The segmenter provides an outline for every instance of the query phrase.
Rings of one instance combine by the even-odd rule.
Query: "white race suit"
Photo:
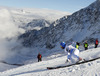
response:
[[[65,51],[66,53],[67,51],[67,59],[72,60],[72,56],[78,59],[79,61],[79,50],[71,45],[67,46],[66,44]]]

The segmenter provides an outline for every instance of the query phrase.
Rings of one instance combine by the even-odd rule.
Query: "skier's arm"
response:
[[[70,53],[66,47],[64,50],[67,55],[67,59],[68,57],[70,54]]]

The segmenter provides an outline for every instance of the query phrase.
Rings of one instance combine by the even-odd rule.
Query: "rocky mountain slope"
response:
[[[29,46],[36,47],[36,46],[45,47],[49,49],[51,49],[60,45],[57,44],[60,43],[62,41],[68,41],[66,42],[75,41],[82,42],[86,40],[88,40],[88,42],[92,42],[96,39],[94,38],[98,38],[100,39],[100,13],[99,15],[100,11],[100,1],[98,0],[96,1],[87,7],[78,11],[67,17],[68,16],[65,16],[61,18],[58,20],[57,20],[49,27],[44,28],[38,31],[36,30],[31,30],[25,33],[18,38],[21,39],[24,46],[28,46],[29,48]]]

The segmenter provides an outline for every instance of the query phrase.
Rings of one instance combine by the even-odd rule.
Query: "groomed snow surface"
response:
[[[54,56],[55,55],[50,56],[49,59],[50,57],[53,59],[47,60],[47,58],[44,58],[43,61],[34,63],[32,64],[25,65],[20,67],[8,70],[0,73],[0,76],[100,76],[100,59],[98,59],[94,61],[78,65],[76,65],[68,67],[56,69],[51,70],[47,70],[46,66],[47,67],[53,66],[66,65],[67,65],[71,63],[72,62],[66,63],[66,54],[65,56],[64,51],[61,56],[57,56],[60,54],[59,53]],[[84,51],[84,50],[80,52],[80,57],[82,57],[82,58],[87,60],[95,58],[100,57],[100,46],[97,48],[93,48],[93,46],[88,49],[89,50]],[[75,58],[73,61],[76,60]],[[54,57],[54,58],[51,57],[55,56]]]

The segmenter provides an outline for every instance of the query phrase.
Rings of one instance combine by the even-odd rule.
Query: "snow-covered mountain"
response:
[[[100,11],[100,3],[98,0],[96,1],[87,7],[76,12],[69,16],[65,16],[57,20],[49,27],[44,28],[38,31],[36,30],[31,30],[25,33],[18,38],[24,41],[22,41],[22,42],[24,46],[29,46],[34,47],[38,46],[43,47],[50,49],[54,48],[59,47],[59,43],[62,41],[67,41],[67,43],[71,41],[85,42],[83,41],[87,40],[90,44],[90,42],[93,43],[96,38],[100,39],[100,13],[99,15]]]
[[[44,19],[35,19],[30,22],[25,26],[23,27],[26,27],[26,30],[34,30],[32,29],[40,30],[40,29],[45,27],[49,27],[51,23],[48,21]]]
[[[61,41],[70,42],[75,41],[82,42],[86,40],[88,40],[88,42],[93,42],[97,37],[100,41],[100,28],[99,30],[100,23],[99,25],[100,17],[100,0],[98,0],[96,1],[87,7],[76,12],[69,16],[65,16],[68,14],[62,14],[63,17],[61,19],[61,13],[63,12],[60,12],[60,15],[56,13],[54,12],[52,13],[48,12],[50,14],[47,14],[47,10],[46,9],[45,13],[39,9],[38,12],[33,11],[31,10],[33,9],[10,9],[12,8],[6,9],[7,8],[3,9],[1,7],[1,16],[0,14],[1,20],[1,25],[5,25],[0,27],[2,28],[2,27],[4,28],[0,36],[2,37],[1,42],[1,44],[0,44],[3,51],[3,56],[1,53],[0,56],[1,56],[0,58],[4,60],[8,63],[15,64],[20,64],[25,63],[23,64],[32,63],[38,62],[35,60],[37,60],[36,57],[39,52],[43,55],[44,59],[44,60],[48,60],[54,57],[55,58],[59,56],[63,56],[61,48],[60,49],[59,44]],[[15,70],[16,71],[11,74],[14,75],[19,75],[19,73],[21,74],[30,73],[33,71],[31,70],[25,71],[14,73],[17,71]],[[8,66],[8,69],[17,66],[11,66],[3,64],[3,65],[7,67],[3,67],[2,71],[7,69]],[[97,52],[93,54],[95,55],[91,54],[94,52],[88,54],[88,55],[84,57],[88,57],[90,55],[94,55],[93,56],[94,59],[94,56],[100,56],[95,54],[100,53],[98,52]],[[39,65],[41,66],[47,64],[40,64],[36,63],[37,65],[32,64],[35,66]],[[8,73],[6,72],[0,74],[3,75],[8,75]],[[38,70],[42,71],[40,69],[35,69],[34,72],[38,72]],[[49,74],[53,74],[48,72],[47,73],[45,76]],[[85,65],[81,66],[79,67],[85,67],[83,66]],[[88,71],[88,67],[84,69],[87,69]],[[97,71],[95,72],[99,71],[97,67]],[[41,14],[41,16],[40,17],[40,12]],[[87,54],[86,52],[84,55]],[[7,28],[4,27],[7,26]],[[56,62],[55,60],[54,64]],[[98,62],[99,61],[95,62],[98,63]],[[12,29],[15,28],[17,29]],[[6,30],[7,32],[4,31]],[[18,36],[18,41],[17,39]],[[51,61],[53,62],[52,59]],[[3,14],[2,12],[3,10]],[[56,16],[54,15],[56,14]],[[60,59],[62,60],[62,58]],[[58,60],[60,60],[59,58]],[[62,62],[64,61],[60,61]],[[42,70],[44,70],[43,68]],[[81,70],[80,72],[82,72]],[[37,73],[36,75],[38,75]],[[71,75],[70,73],[69,75]],[[80,73],[79,75],[81,75]],[[83,73],[82,75],[84,75]],[[36,15],[37,14],[39,15]],[[13,27],[10,27],[11,26]],[[9,27],[11,28],[8,28]],[[51,55],[53,56],[50,56]],[[90,57],[91,58],[92,56]],[[1,65],[2,67],[2,64]]]
[[[0,50],[1,48],[0,53],[1,51],[0,56],[0,61],[1,63],[0,68],[1,66],[4,67],[0,69],[0,71],[5,71],[3,70],[11,68],[14,66],[2,64],[2,62],[7,62],[12,64],[21,63],[25,62],[26,60],[33,59],[33,55],[35,54],[37,54],[32,52],[32,49],[23,47],[20,42],[19,40],[18,42],[18,36],[22,34],[26,31],[35,29],[38,30],[42,28],[42,27],[46,27],[50,26],[51,23],[55,21],[55,20],[60,18],[68,14],[67,12],[55,11],[55,10],[39,9],[30,9],[28,8],[24,9],[26,8],[21,9],[17,8],[1,7],[0,8]]]
[[[76,12],[69,16],[65,16],[57,20],[53,23],[49,26],[51,27],[45,27],[40,30],[30,30],[25,32],[27,33],[25,33],[20,36],[19,35],[19,39],[22,43],[24,47],[31,48],[34,50],[36,50],[34,55],[35,57],[38,52],[39,52],[43,54],[44,56],[48,56],[49,53],[51,55],[52,53],[61,52],[61,49],[59,44],[61,43],[59,42],[65,41],[67,44],[72,42],[73,41],[77,42],[76,41],[80,42],[83,47],[83,43],[86,39],[88,43],[90,43],[89,45],[93,44],[95,39],[98,38],[100,41],[100,27],[99,29],[100,23],[100,13],[99,15],[100,11],[99,3],[100,2],[96,1],[87,7]],[[34,52],[30,50],[31,51],[30,53],[31,55],[31,52]]]
[[[49,25],[48,26],[53,22],[58,19],[66,15],[69,15],[70,13],[53,10],[43,9],[37,9],[23,8],[18,9],[20,8],[3,7],[0,7],[0,12],[1,12],[0,16],[1,16],[0,20],[2,20],[1,23],[2,21],[1,26],[2,24],[2,23],[6,22],[6,24],[9,20],[10,21],[9,24],[10,26],[11,24],[10,23],[12,23],[15,27],[16,25],[16,29],[18,26],[18,30],[20,27],[25,27],[26,24],[27,26],[27,24],[32,22],[33,23],[34,21],[36,26],[36,22],[33,20],[37,20],[38,23],[37,24],[38,26],[39,20],[41,24],[42,20],[44,22],[45,19],[47,23],[48,21]]]
[[[8,8],[10,11],[15,22],[16,23],[18,23],[16,24],[21,26],[22,25],[23,26],[28,23],[35,19],[35,20],[38,19],[36,20],[40,19],[39,20],[43,19],[46,20],[51,23],[55,21],[55,20],[60,18],[64,16],[65,15],[69,15],[70,13],[53,10],[43,9],[37,9],[33,8],[35,9],[24,8],[20,9],[12,8]]]

